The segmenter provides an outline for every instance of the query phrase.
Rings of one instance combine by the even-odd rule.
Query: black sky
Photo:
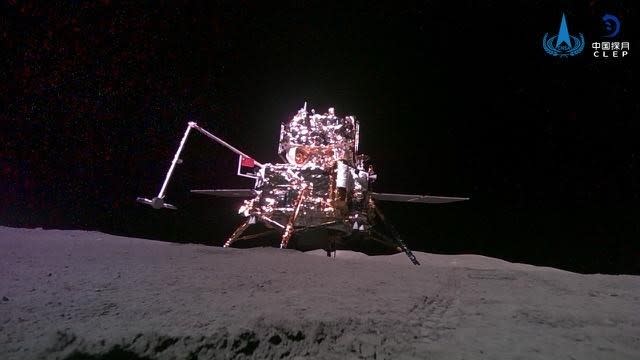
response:
[[[136,196],[155,196],[187,122],[195,121],[262,161],[277,161],[278,126],[306,102],[322,113],[331,105],[341,114],[359,117],[363,151],[371,156],[380,178],[376,188],[383,191],[472,197],[472,202],[442,206],[384,204],[384,211],[414,249],[442,253],[473,253],[584,272],[640,273],[640,125],[640,102],[634,86],[637,6],[631,1],[434,1],[380,6],[366,1],[337,6],[322,2],[196,2],[182,1],[140,2],[85,1],[42,2],[4,1],[1,31],[3,49],[1,133],[2,201],[0,223],[15,226],[98,230],[119,234],[175,241],[221,243],[242,219],[235,215],[238,201],[205,199],[187,194],[189,189],[252,186],[250,180],[234,177],[236,156],[196,134],[190,139],[168,196],[181,210],[177,212],[154,212],[133,202]],[[631,54],[627,59],[595,61],[587,45],[583,54],[569,59],[551,58],[541,49],[544,32],[556,33],[563,11],[571,32],[584,32],[587,42],[601,40],[603,13],[616,14],[622,22],[620,38],[631,42]]]

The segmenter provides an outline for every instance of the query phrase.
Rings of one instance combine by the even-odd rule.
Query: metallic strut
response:
[[[202,128],[194,122],[189,122],[189,127],[192,127],[199,131],[206,136],[227,148],[233,152],[239,155],[244,157],[253,159],[252,157],[244,153],[223,140]],[[259,162],[254,160],[254,163],[261,168],[265,166]]]
[[[236,229],[231,236],[223,246],[225,248],[230,247],[242,234],[249,227],[250,223],[250,219],[248,219]]]
[[[244,240],[250,240],[255,239],[269,235],[270,235],[277,232],[277,230],[269,230],[255,234],[247,235],[237,238],[236,242],[237,241]]]
[[[303,184],[302,188],[296,202],[296,206],[294,211],[289,219],[284,232],[281,243],[280,248],[282,249],[287,248],[289,241],[293,234],[294,230],[294,224],[299,212],[302,203],[307,194],[310,190],[310,187],[305,184]]]
[[[397,245],[395,241],[391,238],[373,229],[369,229],[370,235],[370,239],[379,243],[385,246],[393,249],[397,251],[398,252],[404,252],[401,247]]]
[[[179,157],[182,151],[192,127],[190,123],[182,138],[178,149],[174,156],[169,169],[167,173],[163,184],[159,193],[157,197],[163,199],[165,195],[166,188],[168,184],[174,170],[175,166],[179,162]]]
[[[258,217],[266,223],[274,225],[282,229],[285,229],[285,226],[284,226],[278,222],[271,219],[266,216],[262,215],[261,215]]]
[[[406,254],[414,265],[421,265],[417,259],[410,249],[406,245],[395,228],[389,223],[385,220],[384,216],[377,206],[372,204],[376,214],[377,214],[383,224],[391,234],[393,239],[398,245],[402,251]]]

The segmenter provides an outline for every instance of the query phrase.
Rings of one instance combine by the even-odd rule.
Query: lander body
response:
[[[468,198],[384,193],[371,191],[377,177],[367,155],[359,153],[360,125],[354,116],[338,117],[332,107],[325,114],[318,114],[313,110],[307,111],[306,103],[288,122],[281,124],[278,152],[283,162],[274,164],[259,162],[193,122],[189,123],[157,196],[151,199],[137,198],[138,202],[149,205],[156,209],[177,209],[165,201],[165,192],[190,132],[194,129],[239,155],[237,175],[254,179],[256,183],[252,189],[220,189],[190,190],[194,193],[215,196],[244,198],[243,203],[237,212],[245,219],[225,243],[223,247],[229,247],[242,241],[256,243],[256,239],[277,238],[270,243],[281,248],[293,248],[301,250],[325,249],[328,256],[335,255],[336,249],[350,249],[364,252],[385,253],[404,252],[415,265],[420,264],[392,225],[388,223],[378,205],[377,201],[393,201],[438,204],[468,200]],[[254,225],[261,228],[258,233],[249,231]]]

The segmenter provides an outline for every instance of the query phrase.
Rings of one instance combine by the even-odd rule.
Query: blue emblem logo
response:
[[[621,28],[621,24],[618,18],[614,15],[609,14],[605,14],[602,18],[605,30],[605,31],[609,32],[603,37],[609,38],[613,38],[619,34]]]
[[[558,34],[551,36],[547,33],[544,34],[543,41],[543,48],[549,55],[563,57],[574,56],[582,52],[584,48],[584,37],[582,33],[578,33],[577,37],[569,34],[566,20],[564,14],[563,14]]]
[[[604,33],[602,37],[610,41],[600,41],[592,42],[591,46],[593,50],[593,58],[607,58],[611,59],[616,58],[624,58],[630,54],[630,41],[619,40],[615,41],[614,38],[620,34],[621,30],[621,21],[614,15],[606,14],[601,18],[603,23]]]

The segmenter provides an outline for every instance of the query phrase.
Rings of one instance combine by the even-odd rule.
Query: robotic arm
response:
[[[240,160],[245,159],[251,159],[254,165],[262,168],[264,165],[252,159],[252,158],[231,145],[199,126],[194,122],[189,122],[176,153],[175,154],[170,166],[168,170],[161,188],[157,196],[151,199],[139,197],[135,201],[144,204],[149,205],[155,209],[160,209],[164,208],[176,210],[175,206],[164,201],[166,189],[173,173],[176,164],[181,163],[180,155],[188,137],[192,129],[195,129],[211,139],[229,149],[240,156]]]

